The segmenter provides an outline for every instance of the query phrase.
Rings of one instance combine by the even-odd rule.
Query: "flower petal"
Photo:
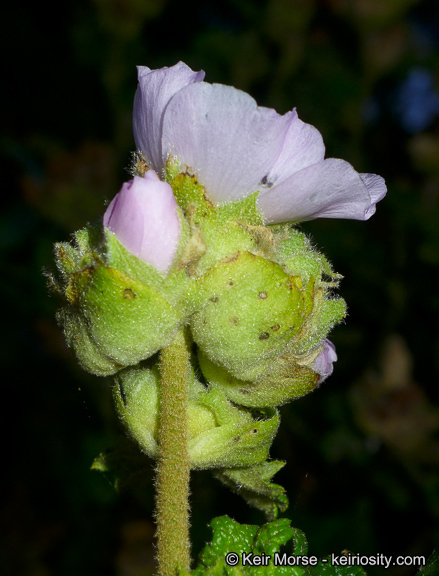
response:
[[[124,184],[105,212],[103,223],[132,254],[152,265],[161,272],[166,273],[169,269],[175,257],[181,232],[177,206],[172,189],[168,184],[161,182],[154,171],[150,170],[145,173],[143,178],[135,176],[133,180]]]
[[[138,88],[134,99],[133,122],[134,137],[137,148],[142,151],[148,164],[155,170],[160,173],[163,167],[162,159],[161,138],[162,123],[164,111],[171,97],[186,85],[196,82],[201,82],[206,74],[202,71],[198,72],[193,71],[185,64],[180,62],[173,67],[154,70],[144,67],[138,67]]]
[[[252,97],[241,91],[231,87],[215,84],[200,83],[190,85],[180,90],[171,100],[166,109],[163,122],[163,161],[170,155],[177,157],[182,164],[193,170],[211,198],[217,203],[242,199],[261,188],[261,182],[275,163],[281,152],[287,132],[293,118],[292,112],[280,117],[274,110],[258,106]]]
[[[322,217],[329,218],[342,218],[362,220],[367,220],[375,211],[375,203],[384,197],[386,189],[383,179],[376,175],[357,173],[349,163],[338,159],[327,159],[299,171],[270,190],[262,191],[258,199],[258,206],[263,216],[265,224],[271,224],[290,221],[295,222],[310,220]]]
[[[337,356],[334,345],[329,339],[325,339],[320,343],[323,345],[323,349],[317,358],[315,359],[313,368],[320,376],[318,384],[322,383],[328,377],[332,374],[333,370],[333,362],[337,361]]]
[[[268,189],[281,182],[300,170],[324,160],[325,148],[321,134],[314,126],[305,123],[299,119],[295,109],[291,112],[292,118],[282,149],[278,158],[267,177],[265,185],[261,190]]]
[[[387,188],[384,180],[381,176],[373,174],[361,173],[360,172],[360,176],[367,188],[371,197],[372,203],[371,207],[367,214],[367,219],[371,217],[375,213],[376,209],[376,203],[382,199],[383,199],[387,192]]]

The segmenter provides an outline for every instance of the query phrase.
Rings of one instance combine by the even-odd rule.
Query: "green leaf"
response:
[[[278,552],[280,547],[286,544],[294,537],[296,530],[290,527],[290,520],[286,518],[283,518],[273,522],[263,525],[259,530],[256,537],[253,548],[254,553],[260,555],[263,553],[273,557],[276,552]]]
[[[226,516],[213,519],[211,525],[213,532],[212,542],[206,546],[200,555],[200,565],[192,572],[192,576],[260,576],[264,575],[281,576],[304,576],[303,570],[289,567],[276,567],[267,560],[268,556],[273,556],[281,547],[289,542],[294,534],[294,529],[290,528],[290,521],[286,519],[280,519],[264,526],[242,525]],[[244,555],[250,553],[261,558],[265,558],[269,565],[253,566],[242,566],[242,559]],[[237,554],[240,562],[235,566],[228,565],[226,558],[229,553]],[[186,576],[188,572],[181,572],[180,576]]]
[[[434,550],[432,554],[429,558],[426,565],[417,573],[417,576],[437,576],[439,573],[439,550]]]
[[[294,554],[298,556],[307,555],[308,551],[308,544],[307,539],[304,533],[300,530],[296,528],[292,528],[293,532]]]
[[[206,546],[199,557],[206,566],[211,566],[217,563],[218,559],[224,558],[228,552],[234,552],[241,555],[251,549],[254,540],[258,530],[258,526],[248,525],[242,525],[226,516],[222,516],[213,520],[211,524],[213,531],[212,543]]]
[[[180,576],[367,576],[362,567],[332,566],[330,557],[320,560],[313,556],[309,556],[307,540],[303,532],[290,526],[291,521],[285,518],[279,519],[262,526],[242,525],[226,516],[213,519],[211,526],[213,531],[212,542],[206,546],[200,554],[198,567],[191,573],[181,569]],[[433,576],[433,572],[422,572],[417,576]],[[433,555],[430,562],[437,563],[439,557]],[[313,566],[307,565],[311,562],[318,564]]]
[[[358,566],[336,566],[331,565],[331,557],[326,557],[327,563],[320,561],[317,566],[310,566],[305,568],[304,572],[304,576],[367,576],[365,572],[362,567]]]

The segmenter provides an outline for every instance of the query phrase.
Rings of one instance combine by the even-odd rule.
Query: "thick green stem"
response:
[[[161,376],[160,395],[159,452],[157,471],[156,502],[159,576],[176,576],[178,567],[182,566],[188,570],[190,565],[189,516],[189,483],[190,467],[187,444],[188,426],[187,414],[188,400],[188,386],[190,370],[190,352],[182,330],[176,336],[170,346],[162,351],[160,357],[160,372]]]

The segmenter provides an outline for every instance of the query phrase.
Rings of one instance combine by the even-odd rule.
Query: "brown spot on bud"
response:
[[[259,335],[259,340],[264,340],[268,339],[270,335],[269,334],[268,332],[265,332]]]
[[[219,300],[220,299],[216,296],[214,296],[209,299],[209,300],[214,303],[217,303]]]
[[[188,167],[186,165],[186,169],[183,175],[187,176],[196,181],[196,177],[192,170]]]
[[[258,429],[256,428],[252,429],[250,432],[249,430],[249,434],[256,434],[258,433]]]
[[[123,293],[123,297],[126,299],[130,300],[134,300],[135,299],[137,295],[134,293],[132,289],[128,288],[126,288]]]
[[[231,317],[229,320],[230,325],[235,326],[237,326],[239,323],[239,319],[236,317]]]
[[[276,324],[270,328],[271,330],[271,331],[275,332],[279,330],[280,329],[280,325],[278,324]]]
[[[213,203],[205,192],[204,190],[203,195],[203,199],[210,208],[214,208],[216,207],[214,203]],[[196,177],[195,180],[195,184],[198,184],[198,181]]]
[[[264,300],[268,297],[268,296],[267,292],[263,291],[261,291],[260,293],[259,291],[258,297],[259,299]]]
[[[221,262],[227,263],[231,263],[237,261],[241,254],[239,251],[235,253],[222,259]]]

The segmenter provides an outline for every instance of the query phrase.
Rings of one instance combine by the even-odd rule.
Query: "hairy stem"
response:
[[[176,336],[170,346],[162,351],[160,357],[160,371],[161,377],[160,396],[159,453],[157,470],[156,501],[159,576],[175,576],[180,565],[189,571],[190,564],[189,517],[189,484],[190,466],[187,445],[187,427],[188,386],[190,370],[190,357],[189,348],[182,329]]]

